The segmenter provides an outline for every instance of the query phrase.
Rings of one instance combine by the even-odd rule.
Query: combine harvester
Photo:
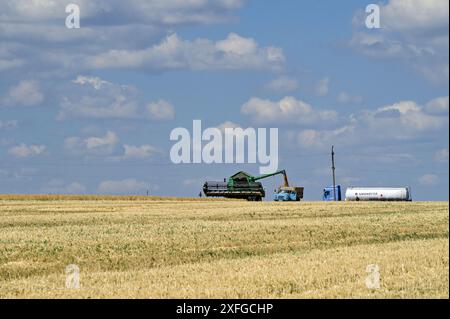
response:
[[[411,191],[409,187],[391,188],[376,188],[349,187],[346,189],[345,200],[348,201],[412,201]]]
[[[215,181],[206,181],[203,186],[203,191],[206,197],[220,197],[240,199],[246,199],[250,201],[261,201],[265,196],[265,191],[261,183],[257,181],[270,177],[281,174],[284,176],[284,185],[280,187],[276,195],[280,195],[280,199],[275,200],[300,200],[303,196],[303,187],[290,187],[287,178],[286,170],[281,170],[273,173],[257,176],[253,176],[245,172],[241,171],[228,178],[228,182],[225,178],[223,182]]]

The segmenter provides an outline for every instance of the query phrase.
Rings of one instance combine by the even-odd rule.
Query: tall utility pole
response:
[[[334,145],[333,145],[331,150],[332,162],[332,169],[333,183],[333,187],[334,201],[336,201],[336,193],[335,176],[335,171],[334,154]]]

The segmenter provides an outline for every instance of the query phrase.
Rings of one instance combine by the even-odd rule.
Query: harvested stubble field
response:
[[[333,203],[311,202],[289,203],[231,201],[227,200],[188,200],[133,197],[0,196],[0,298],[224,298],[449,298],[449,218],[448,203],[417,202],[407,203],[381,202],[345,202]],[[66,289],[65,268],[70,263],[80,267],[80,289]],[[367,289],[365,282],[367,276],[366,267],[370,264],[378,264],[381,278],[379,289]]]

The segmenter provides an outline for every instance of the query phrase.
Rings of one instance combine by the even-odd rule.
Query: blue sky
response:
[[[305,199],[316,200],[321,198],[322,188],[331,183],[329,147],[334,144],[336,150],[337,182],[343,186],[410,186],[415,200],[448,200],[448,2],[444,0],[393,0],[381,2],[381,29],[365,28],[365,9],[370,1],[245,1],[241,0],[191,1],[118,1],[86,0],[29,2],[4,0],[0,2],[0,193],[92,193],[145,194],[148,188],[151,194],[173,196],[197,196],[205,179],[222,179],[241,169],[257,174],[259,164],[173,164],[169,158],[171,130],[177,127],[191,128],[193,119],[202,119],[204,127],[238,126],[243,127],[278,127],[280,167],[287,170],[291,182],[305,187]],[[81,29],[66,29],[64,7],[69,3],[79,4],[81,13]],[[282,182],[280,177],[263,181],[268,192]]]

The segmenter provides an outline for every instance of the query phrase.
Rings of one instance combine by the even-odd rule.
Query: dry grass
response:
[[[1,197],[0,198],[0,297],[7,298],[23,297],[66,298],[110,297],[165,298],[185,297],[312,298],[362,298],[406,297],[449,298],[449,241],[448,232],[449,222],[448,203],[383,203],[379,202],[327,203],[316,202],[286,203],[254,203],[235,201],[186,200],[108,197],[53,197],[44,200],[40,197]],[[73,262],[81,268],[81,289],[73,290],[65,289],[65,267]],[[367,264],[378,264],[381,272],[381,288],[376,290],[367,289],[364,283]]]

